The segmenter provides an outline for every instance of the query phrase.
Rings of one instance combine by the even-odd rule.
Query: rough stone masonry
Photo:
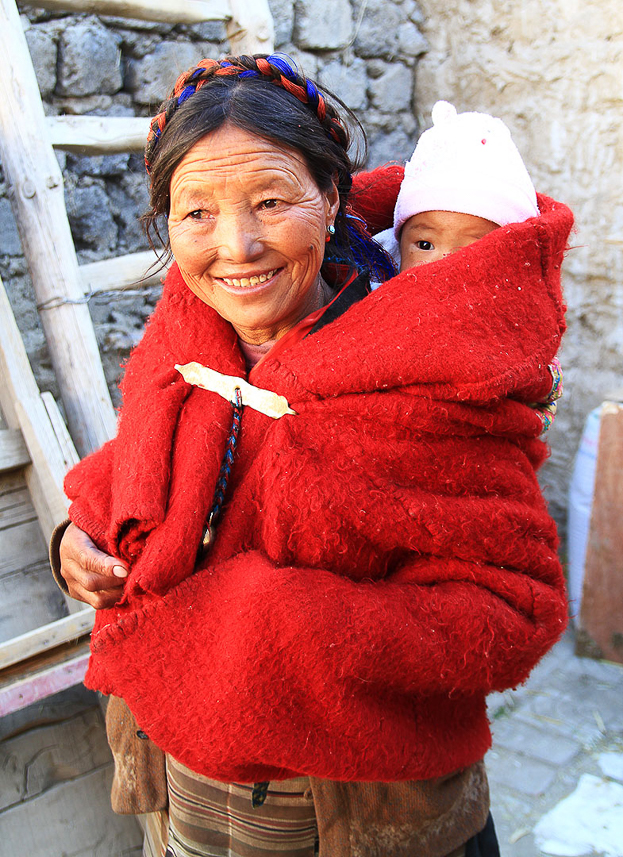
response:
[[[620,133],[614,133],[619,96],[615,78],[604,73],[600,56],[608,54],[608,67],[620,69],[619,4],[609,0],[598,17],[583,7],[561,21],[554,0],[531,0],[518,11],[495,0],[473,0],[448,9],[430,0],[274,0],[270,0],[278,50],[294,56],[304,70],[332,89],[361,118],[370,142],[368,165],[407,159],[437,97],[452,99],[460,109],[486,110],[504,118],[511,128],[538,188],[573,205],[581,233],[565,267],[570,327],[562,350],[568,389],[551,437],[553,453],[541,479],[553,512],[564,530],[570,469],[586,413],[621,382],[621,326],[620,237],[614,235],[621,220],[615,164],[620,161]],[[20,4],[24,28],[48,114],[151,115],[176,75],[202,56],[217,56],[228,51],[223,24],[213,22],[187,27],[107,17],[54,14]],[[146,182],[141,156],[82,157],[58,153],[64,173],[67,210],[81,263],[147,248],[138,219],[146,204]],[[58,394],[5,187],[0,171],[0,266],[40,387]],[[114,401],[120,365],[138,339],[158,296],[159,289],[138,289],[129,293],[96,296],[89,303]],[[590,230],[603,231],[606,211],[613,212],[601,264],[592,265]],[[585,105],[585,92],[596,102]]]
[[[359,117],[370,137],[369,165],[408,158],[418,131],[413,108],[414,76],[418,59],[428,48],[419,28],[423,17],[414,0],[270,0],[276,30],[275,48],[295,58],[306,72],[334,91]],[[47,115],[78,114],[121,116],[151,116],[179,73],[203,57],[217,57],[229,51],[222,22],[178,26],[103,16],[51,13],[19,3],[23,24]],[[58,152],[64,177],[66,205],[79,260],[81,264],[148,248],[138,219],[148,203],[145,170],[140,155],[84,157]],[[3,176],[0,170],[0,273],[8,292],[40,388],[58,394]],[[151,288],[94,297],[89,303],[113,400],[118,403],[116,387],[121,364],[140,337],[147,316],[152,312],[160,290]]]

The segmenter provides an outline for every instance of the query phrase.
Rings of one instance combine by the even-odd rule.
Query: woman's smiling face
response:
[[[323,259],[327,226],[333,224],[339,205],[338,191],[334,186],[327,194],[319,190],[301,155],[229,124],[225,124],[196,143],[182,159],[173,173],[170,186],[169,236],[173,255],[187,284],[193,293],[231,323],[240,337],[247,342],[259,343],[280,337],[324,302],[319,272]]]

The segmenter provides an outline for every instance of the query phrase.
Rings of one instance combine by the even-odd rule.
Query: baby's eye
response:
[[[420,240],[415,242],[415,246],[420,250],[425,251],[430,251],[434,250],[434,246],[431,241],[424,240]]]

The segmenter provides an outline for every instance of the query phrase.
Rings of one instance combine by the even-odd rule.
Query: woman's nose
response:
[[[221,255],[230,261],[237,262],[242,262],[259,257],[263,251],[264,241],[262,226],[255,218],[242,212],[219,219],[215,241]]]

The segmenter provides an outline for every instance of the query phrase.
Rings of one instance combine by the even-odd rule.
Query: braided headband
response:
[[[335,126],[342,127],[337,115],[328,117],[325,99],[312,81],[301,76],[292,65],[282,57],[274,54],[266,57],[260,56],[229,57],[223,60],[204,59],[194,68],[185,72],[179,76],[163,111],[157,114],[151,122],[145,153],[145,163],[148,174],[151,174],[151,162],[161,134],[179,106],[214,77],[225,76],[243,78],[264,78],[277,85],[281,86],[313,111],[329,136],[340,145],[344,146],[344,142]]]

